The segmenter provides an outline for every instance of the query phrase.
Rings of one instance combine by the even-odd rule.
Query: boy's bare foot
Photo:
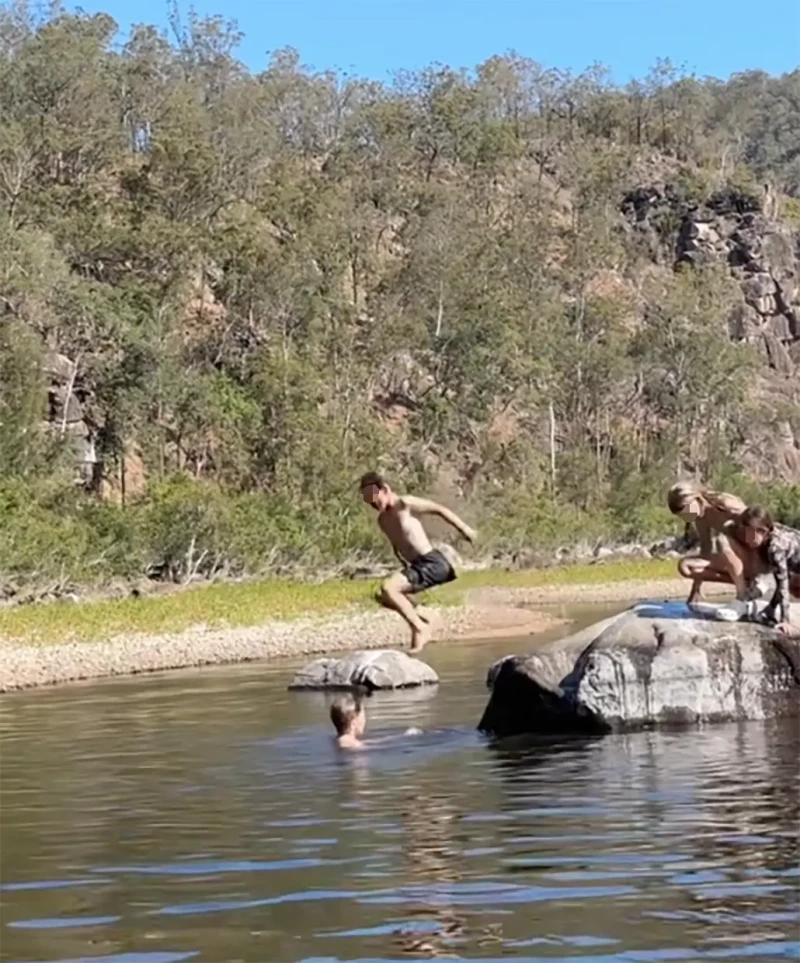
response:
[[[430,640],[432,633],[430,625],[426,622],[422,630],[413,630],[410,652],[420,652]]]

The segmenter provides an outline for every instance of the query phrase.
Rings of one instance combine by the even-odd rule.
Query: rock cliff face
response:
[[[661,259],[661,252],[672,247],[675,265],[686,263],[698,265],[724,261],[741,284],[742,300],[730,320],[731,339],[759,342],[773,369],[782,374],[793,375],[796,366],[789,349],[800,340],[800,233],[776,220],[777,204],[767,186],[762,197],[731,189],[717,192],[703,205],[687,204],[670,185],[655,184],[637,188],[623,200],[623,211],[632,229],[640,234],[655,260]]]
[[[741,298],[726,320],[731,341],[751,344],[765,359],[764,371],[753,387],[754,398],[775,415],[767,436],[752,438],[753,455],[744,467],[757,475],[800,482],[800,232],[780,219],[779,203],[768,184],[760,193],[726,188],[711,195],[704,203],[689,203],[676,185],[656,182],[638,187],[624,198],[622,208],[629,230],[654,262],[668,265],[724,263],[741,285]]]

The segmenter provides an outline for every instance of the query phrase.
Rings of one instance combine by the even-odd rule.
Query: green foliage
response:
[[[642,156],[662,156],[683,202],[700,203],[725,184],[755,193],[764,177],[789,196],[798,194],[797,72],[776,79],[750,72],[723,84],[684,75],[664,59],[642,80],[618,89],[601,65],[573,77],[513,54],[491,58],[471,72],[436,66],[400,75],[389,85],[303,69],[296,50],[277,50],[263,73],[253,76],[236,58],[239,30],[219,16],[172,23],[174,41],[143,24],[120,47],[112,18],[14,3],[0,15],[0,576],[37,585],[95,582],[154,571],[174,580],[285,571],[327,571],[384,550],[353,488],[359,473],[374,465],[409,487],[433,484],[464,497],[492,552],[555,547],[576,540],[658,537],[671,523],[662,506],[664,488],[685,466],[707,478],[735,469],[748,417],[746,384],[757,360],[727,339],[725,321],[736,287],[722,269],[640,277],[641,257],[621,229],[620,200],[637,181]],[[47,378],[42,359],[54,353],[72,361],[75,383],[58,388],[78,403],[102,469],[105,501],[76,488],[67,426],[46,418]]]
[[[695,167],[682,167],[675,179],[674,186],[681,198],[688,207],[706,204],[716,185],[716,178],[707,170]]]
[[[800,529],[800,486],[794,485],[776,485],[769,490],[767,504],[776,517],[789,526]]]
[[[256,625],[270,621],[313,618],[360,606],[373,606],[377,583],[370,580],[329,580],[321,584],[285,579],[272,579],[261,582],[214,584],[182,590],[166,595],[135,599],[106,600],[75,605],[64,602],[0,608],[0,638],[33,644],[79,641],[89,642],[136,634],[158,634],[178,632],[197,626],[221,628]],[[486,586],[523,587],[577,586],[670,577],[675,573],[673,560],[607,562],[601,565],[571,565],[535,571],[479,571],[466,573],[452,586],[443,587],[434,604],[460,604],[462,590]]]
[[[85,497],[80,491],[56,482],[32,485],[17,479],[0,484],[0,570],[7,582],[40,590],[80,585],[98,585],[117,579],[132,579],[146,573],[177,583],[209,577],[300,572],[306,575],[339,570],[375,555],[381,545],[373,520],[369,518],[354,489],[324,491],[318,500],[304,500],[294,504],[284,496],[255,492],[234,494],[213,482],[178,476],[151,485],[144,499],[130,503],[126,510]]]
[[[800,198],[796,197],[786,196],[781,199],[781,219],[796,231],[800,231]]]
[[[487,500],[486,511],[491,520],[490,536],[496,548],[503,551],[519,552],[534,546],[539,549],[546,551],[577,542],[590,543],[601,539],[610,533],[605,519],[599,514],[590,514],[579,509],[573,504],[562,502],[553,502],[543,493],[537,494],[513,489],[509,486],[492,498]]]
[[[8,318],[0,318],[0,473],[9,476],[30,476],[40,465],[42,426],[45,416],[45,399],[41,343],[27,326]]]
[[[0,570],[11,583],[30,583],[41,590],[80,583],[95,584],[107,581],[109,576],[134,577],[142,571],[145,559],[139,532],[134,522],[113,507],[86,500],[80,492],[53,483],[35,489],[17,480],[0,485]]]

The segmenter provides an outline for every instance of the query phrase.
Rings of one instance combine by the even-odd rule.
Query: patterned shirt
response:
[[[800,531],[776,523],[766,547],[766,557],[776,580],[776,589],[764,614],[765,621],[790,622],[790,595],[789,578],[790,574],[800,574]],[[780,618],[776,620],[776,612],[780,612]]]

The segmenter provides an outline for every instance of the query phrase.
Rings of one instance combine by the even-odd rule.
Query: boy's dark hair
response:
[[[751,528],[771,533],[774,529],[774,519],[768,510],[757,505],[747,507],[740,517],[739,522],[743,527]]]
[[[359,489],[363,491],[370,486],[374,486],[382,489],[388,487],[385,479],[379,472],[367,472],[360,478]]]
[[[342,735],[348,732],[356,718],[362,710],[362,704],[359,698],[351,694],[347,694],[333,702],[330,708],[330,717],[338,735]]]

